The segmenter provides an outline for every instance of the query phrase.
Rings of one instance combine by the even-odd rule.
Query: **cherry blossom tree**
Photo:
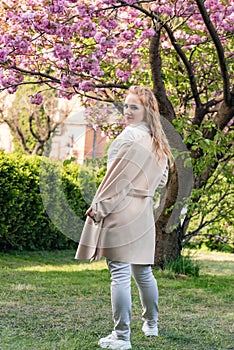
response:
[[[143,84],[151,86],[159,102],[161,115],[176,127],[188,148],[194,169],[194,190],[190,207],[182,221],[178,220],[172,232],[165,231],[170,217],[170,210],[163,210],[156,223],[157,234],[156,263],[162,266],[164,259],[175,259],[180,254],[183,241],[190,238],[204,227],[204,220],[200,222],[197,229],[188,232],[188,226],[195,207],[213,177],[231,159],[231,127],[234,110],[233,88],[231,82],[232,39],[234,4],[233,0],[160,0],[156,1],[116,0],[23,0],[19,3],[15,0],[3,0],[0,12],[1,17],[0,34],[0,87],[11,94],[15,92],[20,85],[31,84],[39,86],[41,91],[31,98],[31,103],[42,103],[42,90],[50,88],[56,91],[58,96],[69,99],[78,94],[86,105],[91,100],[110,102],[120,102],[124,92],[131,84]],[[178,186],[178,169],[174,168],[171,173],[163,209],[172,207],[177,202]]]

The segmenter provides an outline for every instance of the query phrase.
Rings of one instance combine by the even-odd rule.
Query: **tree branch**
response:
[[[218,210],[217,215],[213,218],[209,220],[204,221],[205,217],[203,214],[198,227],[194,230],[185,235],[184,236],[184,240],[185,238],[184,244],[186,244],[191,238],[196,236],[196,235],[200,233],[200,230],[208,226],[213,223],[220,221],[224,216],[230,212],[231,214],[232,210],[230,209],[229,209],[224,213],[221,214],[222,209],[223,211],[222,205]]]
[[[29,71],[16,66],[12,66],[11,68],[15,70],[28,75],[41,77],[49,79],[51,81],[58,83],[60,83],[60,80],[54,77],[44,73],[36,71],[35,72],[33,71]]]
[[[197,109],[202,107],[202,105],[199,94],[196,81],[192,67],[192,66],[180,46],[177,42],[171,29],[166,25],[164,25],[164,27],[169,37],[172,44],[183,63],[187,71],[193,96],[196,104]]]
[[[37,120],[36,119],[34,115],[35,114],[31,114],[29,118],[30,131],[32,135],[40,144],[44,144],[45,142],[49,140],[52,131],[51,128],[51,121],[49,116],[47,114],[46,119],[47,128],[46,132],[46,136],[43,138],[38,134],[35,133],[33,129],[33,125],[32,124],[33,120]],[[38,122],[39,123],[40,123],[39,119]],[[40,130],[40,127],[39,128]]]
[[[168,99],[166,95],[165,87],[163,81],[161,71],[161,67],[160,44],[160,31],[159,29],[153,37],[152,37],[150,41],[149,56],[151,71],[152,78],[153,82],[153,90],[155,94],[159,104],[160,113],[168,120],[171,122],[175,117],[175,113],[173,107]]]
[[[96,89],[97,88],[116,88],[126,90],[130,87],[127,85],[125,85],[113,83],[104,83],[102,84],[98,84],[94,85]],[[76,86],[75,84],[74,86]]]
[[[217,33],[211,21],[208,13],[202,0],[196,0],[196,2],[207,29],[208,29],[209,32],[217,51],[220,67],[223,83],[224,100],[229,107],[231,104],[230,81],[227,69],[227,64],[224,53],[223,47],[220,41]]]

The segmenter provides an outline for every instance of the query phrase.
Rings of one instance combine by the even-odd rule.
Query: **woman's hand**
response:
[[[92,208],[90,207],[86,212],[84,216],[87,217],[88,216],[93,219],[95,218],[91,215],[92,211]]]

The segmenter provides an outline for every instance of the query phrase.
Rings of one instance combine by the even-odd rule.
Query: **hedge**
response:
[[[95,171],[87,167],[82,167],[74,163],[67,162],[62,168],[61,163],[51,160],[45,157],[21,155],[13,153],[6,154],[0,150],[0,250],[3,251],[15,249],[20,250],[40,250],[65,249],[77,246],[84,222],[84,214],[89,205],[96,188]]]

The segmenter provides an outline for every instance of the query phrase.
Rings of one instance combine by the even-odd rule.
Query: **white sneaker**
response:
[[[132,349],[130,341],[126,341],[124,340],[118,339],[112,334],[111,334],[106,337],[99,340],[98,344],[101,348],[117,350],[125,350]]]
[[[142,329],[142,330],[146,336],[158,336],[158,329],[157,325],[153,327],[148,327],[150,326],[146,323],[148,322],[144,322]]]

